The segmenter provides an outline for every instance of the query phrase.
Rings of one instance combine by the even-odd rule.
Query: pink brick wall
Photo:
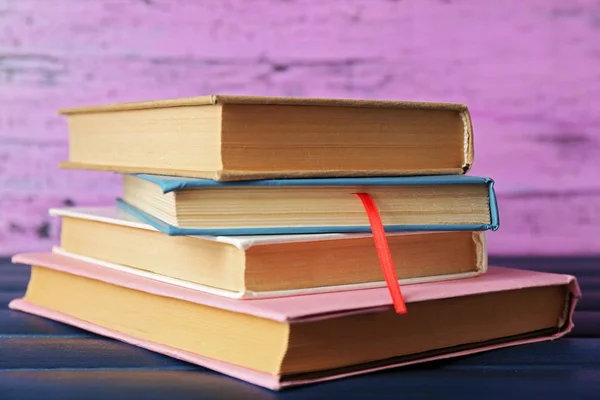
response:
[[[533,254],[600,253],[600,1],[528,0],[401,0],[339,1],[309,0],[197,1],[187,0],[0,0],[0,255],[28,249],[48,248],[56,239],[58,223],[47,216],[46,208],[63,204],[107,204],[119,191],[118,180],[111,174],[61,171],[55,165],[66,157],[67,131],[63,120],[56,115],[57,107],[219,93],[456,101],[471,106],[476,137],[476,160],[473,174],[493,176],[497,180],[502,228],[489,236],[491,253]]]

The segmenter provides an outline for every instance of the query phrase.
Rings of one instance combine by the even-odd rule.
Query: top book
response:
[[[213,95],[209,96],[64,109],[60,113],[67,116],[70,133],[69,161],[61,165],[66,168],[110,170],[127,173],[144,173],[202,178],[221,181],[311,177],[349,177],[462,174],[469,170],[473,161],[473,142],[471,121],[467,107],[460,104],[393,101]]]

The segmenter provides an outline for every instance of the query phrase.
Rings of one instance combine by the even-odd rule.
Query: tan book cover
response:
[[[67,118],[70,136],[69,160],[61,165],[66,168],[96,169],[132,173],[147,173],[206,178],[221,181],[297,177],[386,176],[447,174],[463,174],[471,167],[473,160],[473,132],[468,108],[462,104],[372,100],[213,95],[207,96],[73,108],[60,110]]]

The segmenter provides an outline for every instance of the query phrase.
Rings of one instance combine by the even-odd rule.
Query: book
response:
[[[370,232],[369,220],[357,192],[367,192],[374,199],[387,232],[408,231],[497,230],[499,223],[498,212],[492,179],[460,175],[372,178],[292,179],[283,179],[235,182],[216,182],[211,180],[140,174],[123,176],[123,197],[119,204],[122,209],[169,235],[249,235]]]
[[[390,101],[213,95],[207,96],[65,109],[60,112],[66,116],[69,129],[69,160],[61,165],[67,168],[108,170],[129,173],[144,173],[196,177],[222,181],[293,177],[383,176],[449,174],[463,174],[469,169],[473,161],[472,125],[467,107],[460,104]]]
[[[168,236],[113,206],[89,208],[75,207],[50,210],[50,214],[62,218],[60,247],[54,252],[133,274],[226,297],[251,299],[256,298],[286,296],[328,291],[351,290],[386,286],[378,259],[372,236],[367,234],[262,235],[258,236]],[[486,242],[485,232],[450,232],[396,233],[387,237],[392,256],[396,259],[395,268],[400,284],[407,284],[472,277],[485,272],[487,265]]]
[[[272,389],[353,375],[403,365],[472,353],[502,347],[557,338],[567,333],[572,327],[572,313],[580,294],[575,278],[571,276],[493,267],[486,274],[470,279],[404,286],[409,314],[397,315],[392,308],[387,288],[380,288],[248,301],[229,299],[144,278],[51,253],[19,254],[12,261],[33,266],[26,296],[10,303],[10,308],[39,315],[206,367]]]

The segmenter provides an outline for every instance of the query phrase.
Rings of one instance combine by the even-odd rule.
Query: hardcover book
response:
[[[385,286],[372,235],[366,234],[264,235],[260,236],[167,236],[114,206],[89,208],[76,207],[50,210],[50,215],[62,217],[61,242],[55,252],[137,275],[222,296],[237,298],[255,298],[285,296],[319,292],[360,289]],[[400,284],[407,284],[472,277],[485,272],[487,261],[485,232],[452,232],[390,233],[387,238],[392,256],[396,259],[395,268]]]
[[[110,269],[51,253],[16,255],[12,261],[34,266],[25,298],[12,301],[9,307],[72,325],[215,370],[252,383],[273,389],[354,375],[381,369],[467,354],[502,347],[557,338],[567,333],[572,327],[572,312],[580,295],[576,280],[572,276],[490,267],[488,273],[475,278],[405,286],[404,292],[409,314],[399,315],[393,311],[387,289],[381,288],[245,301],[215,296]]]
[[[467,107],[460,104],[392,101],[212,95],[208,96],[76,108],[61,110],[69,124],[69,161],[62,164],[66,168],[97,169],[131,173],[144,173],[196,177],[223,181],[291,177],[388,176],[408,175],[463,174],[469,169],[473,161],[472,127]]]
[[[387,232],[408,231],[471,231],[497,229],[499,224],[498,212],[492,179],[459,175],[408,177],[312,179],[284,179],[238,182],[216,182],[211,180],[150,175],[124,175],[124,195],[119,204],[124,210],[169,235],[248,235],[370,232],[369,220],[357,193],[366,192],[374,199]]]

